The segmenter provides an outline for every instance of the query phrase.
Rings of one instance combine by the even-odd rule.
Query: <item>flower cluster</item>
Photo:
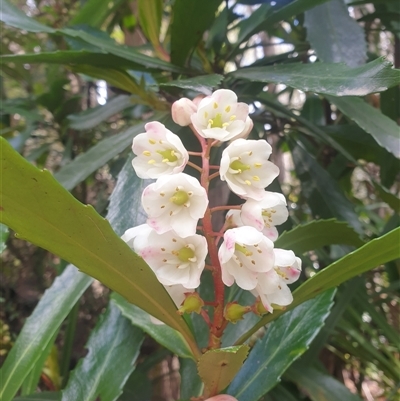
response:
[[[148,217],[146,224],[127,230],[122,238],[138,254],[146,261],[178,306],[186,302],[188,306],[182,307],[184,311],[195,311],[202,314],[215,338],[222,335],[221,329],[228,320],[235,322],[237,311],[261,313],[273,312],[274,305],[283,307],[292,303],[292,295],[288,286],[299,278],[301,270],[301,261],[292,251],[274,248],[274,242],[278,236],[277,226],[285,222],[289,216],[284,195],[264,190],[279,175],[279,168],[268,160],[273,149],[265,140],[246,140],[253,126],[248,105],[237,101],[237,97],[233,91],[221,89],[209,96],[192,100],[183,98],[172,104],[172,117],[177,124],[190,127],[202,146],[202,152],[188,152],[177,135],[158,122],[147,123],[145,127],[146,132],[134,137],[132,149],[135,155],[132,163],[138,177],[157,179],[145,188],[142,195],[142,206]],[[208,189],[210,180],[219,176],[230,189],[244,201],[242,205],[232,207],[221,205],[217,209],[227,209],[225,225],[218,231],[211,225],[211,216],[213,209],[208,206]],[[204,267],[212,271],[215,290],[215,310],[213,323],[202,308],[204,303],[195,291],[199,285]],[[241,307],[234,303],[224,305],[223,285],[231,286],[235,283],[241,288],[252,292],[257,298],[253,306]],[[229,142],[223,151],[220,166],[209,166],[210,152],[214,146],[219,146],[224,142]],[[200,181],[183,172],[188,164],[201,172]],[[201,158],[202,164],[189,161],[189,156]]]

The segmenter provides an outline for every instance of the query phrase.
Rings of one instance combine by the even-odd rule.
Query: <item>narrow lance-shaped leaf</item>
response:
[[[53,284],[44,294],[32,314],[25,323],[18,337],[0,371],[0,376],[2,379],[2,385],[0,389],[0,399],[3,401],[11,401],[33,366],[39,359],[61,324],[77,301],[92,281],[91,278],[80,272],[73,266],[69,266],[64,270],[63,274],[56,279]]]
[[[194,353],[199,354],[191,333],[185,322],[176,312],[176,308],[170,297],[146,263],[131,250],[114,232],[107,221],[97,214],[92,207],[83,205],[56,182],[49,172],[38,170],[27,162],[19,155],[2,139],[2,150],[1,167],[3,178],[3,184],[1,193],[2,221],[17,232],[19,237],[30,241],[48,250],[73,263],[86,273],[96,278],[135,304],[182,333],[190,345]]]
[[[231,76],[257,82],[274,83],[280,83],[307,92],[314,92],[322,94],[337,96],[363,96],[371,93],[384,91],[389,88],[400,84],[400,71],[392,68],[392,64],[383,58],[379,58],[367,64],[356,68],[350,68],[343,64],[316,63],[310,64],[301,64],[295,63],[273,66],[244,68],[229,74]]]
[[[194,358],[186,342],[180,333],[168,326],[159,322],[154,322],[149,314],[136,306],[131,304],[118,294],[112,294],[112,301],[119,309],[124,317],[130,321],[134,326],[138,327],[148,334],[160,344],[168,349],[178,356],[186,358]]]
[[[131,144],[134,136],[144,131],[144,123],[141,123],[120,133],[117,135],[107,138],[99,142],[85,153],[80,155],[68,164],[61,168],[54,176],[65,189],[72,190],[76,185],[105,164],[124,150]],[[152,117],[156,119],[161,119],[164,115],[160,114]]]
[[[187,79],[183,79],[160,84],[160,86],[165,87],[177,87],[185,89],[192,90],[196,92],[199,92],[206,95],[210,95],[213,89],[219,85],[223,79],[223,76],[218,74],[212,74],[210,75],[205,75]]]
[[[134,364],[139,354],[140,347],[144,337],[143,332],[130,324],[114,303],[110,302],[105,314],[92,332],[87,344],[88,353],[73,371],[66,387],[62,392],[62,401],[78,400],[93,401],[98,398],[104,401],[114,401],[122,392],[122,388],[134,368]]]
[[[343,0],[332,0],[306,11],[304,25],[307,30],[307,38],[320,60],[324,62],[333,63],[343,62],[351,67],[356,67],[362,65],[367,58],[366,52],[367,48],[364,31],[355,19],[351,18],[346,5]]]
[[[369,242],[360,248],[350,253],[319,272],[309,279],[293,292],[294,301],[287,307],[285,311],[280,310],[265,316],[252,328],[235,343],[240,344],[247,340],[254,332],[268,323],[276,319],[287,311],[292,309],[306,301],[327,290],[336,287],[342,283],[366,271],[400,257],[400,250],[398,243],[400,232],[400,228],[397,228],[382,236]]]
[[[110,100],[104,105],[100,105],[94,108],[86,110],[78,114],[72,114],[67,117],[70,127],[77,130],[85,130],[90,129],[95,127],[112,116],[118,113],[128,107],[132,105],[131,97],[126,95],[120,95],[115,97]]]
[[[204,32],[211,24],[215,18],[215,14],[222,0],[210,0],[206,1],[188,0],[176,0],[173,5],[172,9],[171,40],[171,59],[173,63],[183,66],[190,52],[197,44],[200,40]]]
[[[377,143],[398,158],[400,158],[400,130],[398,125],[391,119],[383,114],[377,109],[373,107],[361,99],[354,97],[339,98],[331,96],[327,96],[327,99],[336,106],[344,114],[367,132],[373,136]]]
[[[350,227],[347,222],[339,221],[333,219],[328,220],[315,220],[309,223],[297,226],[293,229],[285,232],[279,236],[275,243],[275,247],[293,250],[297,255],[308,251],[317,249],[327,245],[340,244],[352,245],[358,247],[364,244],[363,242],[353,228]]]
[[[229,387],[228,392],[240,400],[257,401],[278,383],[282,375],[291,364],[304,353],[318,333],[329,313],[335,291],[331,290],[320,295],[315,299],[304,303],[288,313],[282,316],[271,325],[262,339],[257,342],[239,373]]]

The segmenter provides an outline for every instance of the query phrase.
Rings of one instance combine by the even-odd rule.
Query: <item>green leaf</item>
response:
[[[108,17],[113,13],[115,9],[119,7],[125,0],[88,0],[82,6],[79,11],[69,23],[69,25],[76,25],[83,24],[88,25],[95,28],[101,28],[101,26]]]
[[[224,77],[218,74],[212,74],[210,75],[199,76],[187,79],[183,79],[160,84],[160,87],[177,87],[185,89],[191,90],[202,93],[206,95],[210,95],[213,89],[217,87],[220,84]]]
[[[11,63],[19,64],[34,63],[39,63],[58,64],[71,66],[84,65],[89,65],[97,67],[107,67],[112,68],[116,66],[123,69],[139,70],[144,68],[139,63],[114,55],[105,53],[101,53],[99,48],[99,52],[93,52],[85,50],[74,51],[68,50],[63,51],[47,52],[31,54],[11,55],[4,55],[0,56],[0,64]]]
[[[69,121],[69,126],[74,129],[79,130],[86,130],[91,129],[95,127],[112,116],[118,113],[128,107],[132,106],[131,97],[126,95],[119,95],[109,100],[105,105],[101,105],[84,111],[78,114],[72,114],[67,117]]]
[[[54,33],[55,30],[40,23],[29,17],[28,16],[6,0],[1,0],[1,6],[0,21],[4,22],[7,25],[24,30],[30,32],[41,32]]]
[[[293,230],[283,232],[275,242],[275,247],[280,248],[289,249],[297,254],[301,254],[308,251],[317,249],[327,245],[336,244],[341,244],[352,245],[358,247],[363,245],[364,243],[354,229],[349,226],[347,222],[338,221],[334,219],[327,220],[317,220],[301,225],[296,226]]]
[[[110,84],[125,91],[130,93],[139,95],[142,91],[142,90],[135,80],[130,74],[123,70],[115,68],[104,68],[95,66],[85,65],[74,66],[72,71],[82,73],[95,78],[105,80]]]
[[[122,169],[118,175],[117,183],[111,195],[109,204],[107,217],[115,232],[119,235],[123,235],[126,230],[133,227],[145,223],[147,219],[147,216],[143,209],[140,196],[137,195],[142,193],[146,186],[147,186],[155,180],[145,180],[138,178],[132,166],[133,155],[130,155],[127,159]]]
[[[66,387],[62,392],[62,401],[78,400],[93,401],[100,399],[104,401],[114,401],[122,392],[123,386],[134,368],[144,336],[141,330],[134,328],[111,301],[106,312],[91,334],[86,346],[88,353],[71,374],[70,378]]]
[[[305,92],[314,92],[322,94],[337,96],[363,96],[371,93],[384,91],[388,88],[400,84],[400,71],[392,68],[392,64],[383,58],[379,58],[363,66],[355,68],[350,68],[343,64],[331,64],[318,62],[311,64],[304,64],[294,63],[272,66],[243,68],[228,75],[231,76],[248,80],[253,81],[269,83],[281,83],[291,87],[299,89]]]
[[[184,339],[180,333],[168,326],[161,323],[154,323],[151,319],[150,315],[136,306],[131,304],[118,294],[114,293],[112,296],[112,301],[119,309],[124,317],[128,319],[134,326],[137,326],[153,338],[160,344],[182,358],[193,358],[193,355]]]
[[[75,30],[66,28],[60,31],[63,34],[69,37],[78,38],[98,48],[103,52],[111,54],[136,63],[146,69],[151,69],[181,73],[185,71],[183,69],[172,64],[159,59],[155,57],[148,56],[143,54],[131,47],[118,45],[117,43],[110,39],[106,39],[92,35],[82,30]]]
[[[0,255],[6,248],[6,242],[9,236],[9,231],[8,227],[3,224],[0,223]]]
[[[346,221],[352,226],[357,233],[363,233],[362,226],[354,209],[354,205],[346,198],[338,184],[333,178],[298,141],[294,147],[291,141],[290,146],[292,150],[292,155],[295,165],[297,175],[301,180],[304,193],[311,207],[317,203],[318,208],[321,206],[320,202],[316,202],[316,193],[324,203],[324,204],[331,214],[338,219]],[[331,216],[322,216],[326,218]]]
[[[2,379],[2,385],[0,389],[0,399],[3,401],[10,401],[16,393],[31,370],[40,357],[42,353],[57,332],[61,324],[77,301],[93,280],[84,274],[79,272],[74,266],[68,266],[60,276],[56,278],[52,286],[45,292],[32,314],[26,321],[18,337],[0,371],[0,376]],[[5,173],[3,176],[6,182]]]
[[[161,23],[162,19],[163,5],[163,0],[155,0],[151,1],[145,0],[138,0],[138,5],[137,3],[139,21],[144,34],[148,38],[155,48],[160,44],[159,40]]]
[[[400,199],[395,195],[389,191],[389,190],[378,183],[374,181],[372,182],[375,189],[376,189],[381,199],[391,207],[396,213],[400,213]]]
[[[343,62],[351,67],[356,67],[364,64],[367,57],[366,53],[367,47],[364,31],[355,19],[351,18],[348,12],[347,5],[341,0],[330,0],[330,1],[306,11],[304,25],[307,29],[307,39],[316,52],[319,59],[324,62],[333,63]]]
[[[23,383],[21,389],[21,395],[28,395],[35,392],[39,383],[42,372],[46,361],[54,345],[55,340],[58,334],[59,330],[57,330],[44,349],[41,351],[40,356],[34,364],[32,364],[31,369],[29,373]]]
[[[330,290],[320,295],[315,299],[302,304],[290,312],[282,316],[271,325],[262,339],[254,346],[242,368],[228,389],[228,393],[239,399],[249,401],[257,401],[278,383],[282,375],[286,370],[298,357],[304,353],[320,330],[331,309],[333,296],[335,291]]]
[[[26,161],[18,154],[3,140],[1,165],[3,180],[1,205],[3,209],[1,217],[4,223],[17,232],[19,237],[28,240],[73,263],[86,273],[96,278],[109,287],[124,296],[130,301],[182,333],[195,352],[198,352],[191,333],[183,319],[177,314],[175,305],[152,271],[143,260],[132,251],[115,233],[108,222],[96,213],[92,207],[80,203],[68,192],[58,184],[48,171],[40,171]]]
[[[400,232],[400,228],[397,228],[380,237],[369,242],[363,246],[340,259],[319,272],[309,279],[293,292],[294,302],[286,307],[286,311],[290,310],[321,293],[335,287],[348,280],[380,265],[396,259],[400,257],[400,250],[398,243]],[[236,343],[240,344],[245,341],[255,332],[260,328],[277,318],[286,312],[281,310],[265,316],[251,329],[240,338]]]
[[[391,119],[383,114],[377,109],[373,107],[361,99],[354,97],[339,98],[337,97],[327,96],[327,99],[336,106],[339,110],[367,132],[373,136],[377,143],[398,158],[400,158],[400,135],[399,126]]]
[[[191,359],[185,359],[181,359],[179,364],[180,368],[179,373],[181,378],[180,391],[180,398],[189,400],[193,397],[200,397],[203,389],[203,384],[198,374],[196,362]]]
[[[330,375],[323,372],[316,368],[302,365],[298,366],[292,366],[287,373],[287,378],[296,383],[301,390],[305,392],[312,401],[336,401],[340,400],[353,401],[362,401],[356,394],[351,393],[347,387]]]
[[[204,383],[209,393],[213,395],[217,394],[228,386],[238,372],[247,356],[250,348],[246,345],[242,345],[206,351],[200,358],[197,365],[199,375]]]
[[[182,66],[184,65],[189,54],[201,39],[205,30],[210,27],[215,18],[215,14],[222,0],[209,0],[205,2],[201,0],[175,0],[172,9],[171,40],[171,60],[174,64]]]
[[[105,164],[124,150],[132,143],[133,137],[144,131],[145,122],[134,126],[119,134],[105,139],[101,141],[91,148],[85,153],[80,155],[68,164],[61,168],[54,176],[65,189],[72,190],[76,185]],[[151,119],[158,119],[163,116],[160,114]]]
[[[13,401],[58,401],[60,400],[61,392],[40,392],[42,393],[38,393],[24,396],[15,398],[14,397]]]

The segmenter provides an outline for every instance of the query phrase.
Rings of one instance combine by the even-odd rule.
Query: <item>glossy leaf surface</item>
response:
[[[112,294],[112,301],[119,309],[124,317],[130,321],[135,326],[141,329],[149,335],[160,344],[182,358],[193,358],[191,351],[181,334],[170,327],[160,322],[157,323],[152,320],[149,314],[136,306],[131,304],[118,294]]]
[[[209,393],[214,395],[218,393],[228,386],[242,366],[243,363],[247,356],[249,349],[248,345],[243,345],[211,350],[210,350],[201,356],[198,362],[198,369],[199,375],[204,383]]]
[[[358,247],[364,244],[363,243],[358,234],[345,222],[332,219],[328,220],[315,220],[309,223],[297,226],[293,229],[285,232],[276,240],[275,245],[276,248],[290,249],[297,254],[301,254],[308,251],[317,249],[326,245],[341,244],[352,245]]]
[[[107,101],[106,105],[100,105],[94,108],[86,110],[84,112],[77,114],[72,114],[68,116],[69,124],[71,128],[78,130],[85,130],[93,128],[102,122],[105,121],[112,116],[117,113],[132,105],[131,97],[126,95],[119,95]]]
[[[176,0],[172,7],[173,17],[171,28],[171,61],[177,65],[183,66],[190,52],[197,44],[200,40],[204,32],[211,24],[215,18],[215,14],[222,0],[209,0],[205,2],[200,0]]]
[[[363,129],[374,137],[377,143],[398,158],[400,158],[400,133],[399,126],[391,119],[383,114],[378,110],[359,98],[354,97],[340,98],[330,96],[326,98],[332,103],[337,106],[339,110]]]
[[[330,375],[321,371],[316,368],[302,365],[303,366],[293,366],[288,370],[287,374],[291,381],[295,382],[310,398],[313,401],[336,401],[340,400],[353,401],[361,401],[361,398],[354,394],[343,384]]]
[[[12,401],[59,401],[61,396],[61,392],[41,392],[43,393],[39,393],[18,397],[13,399],[15,400]]]
[[[194,347],[191,334],[184,320],[177,314],[175,305],[146,263],[131,250],[115,233],[108,222],[96,213],[92,207],[81,204],[72,195],[59,185],[49,172],[39,170],[27,162],[19,155],[3,140],[2,165],[3,183],[1,205],[3,209],[2,218],[4,222],[18,233],[18,237],[29,240],[71,262],[85,272],[124,296],[130,301],[181,332]],[[152,293],[147,292],[151,287]]]
[[[257,82],[274,83],[280,83],[307,92],[313,92],[336,96],[363,96],[371,93],[384,91],[390,87],[400,84],[400,71],[392,68],[392,64],[383,58],[379,58],[367,64],[356,68],[350,68],[343,64],[313,63],[315,64],[299,64],[295,63],[273,66],[245,68],[229,74],[231,76]]]
[[[221,82],[223,80],[223,76],[218,74],[214,74],[210,75],[207,75],[186,79],[177,80],[159,85],[163,87],[168,87],[172,86],[195,91],[195,92],[199,92],[206,95],[210,95],[213,89],[217,87]]]
[[[287,311],[292,309],[306,301],[331,288],[336,287],[342,283],[358,275],[374,268],[380,265],[396,259],[400,257],[400,249],[398,245],[400,234],[400,228],[397,228],[382,236],[369,242],[361,247],[338,260],[322,270],[309,279],[293,292],[294,301],[285,309]],[[239,344],[246,340],[249,336],[260,328],[282,315],[286,311],[274,311],[274,313],[265,316],[250,330],[240,338],[237,342]]]
[[[331,309],[334,289],[319,295],[316,299],[308,301],[282,316],[271,325],[262,339],[256,343],[240,371],[229,387],[228,392],[240,401],[257,401],[278,383],[282,375],[286,370],[298,357],[304,353],[320,330]]]
[[[351,67],[356,67],[362,65],[367,58],[366,51],[367,48],[364,31],[357,21],[350,16],[346,4],[341,0],[331,0],[325,3],[306,11],[304,25],[307,30],[307,38],[319,58],[322,62],[333,63],[338,63],[342,62]]]
[[[134,126],[119,134],[105,139],[99,142],[85,153],[80,155],[73,160],[58,171],[54,176],[66,189],[70,190],[74,188],[78,183],[82,181],[92,173],[105,164],[111,159],[116,156],[128,147],[132,142],[134,136],[144,131],[144,123]]]
[[[0,376],[2,379],[2,385],[0,389],[0,399],[3,401],[10,401],[14,396],[40,356],[58,330],[61,324],[77,301],[93,280],[90,277],[80,272],[73,266],[69,266],[64,270],[63,274],[56,279],[51,287],[45,292],[31,316],[27,319],[23,328],[5,361],[0,371]]]
[[[143,331],[131,325],[129,321],[123,316],[118,308],[111,302],[108,306],[107,310],[95,327],[86,345],[88,353],[71,374],[66,387],[62,392],[62,401],[78,400],[93,401],[100,399],[104,401],[114,401],[122,392],[122,388],[134,368],[136,359],[139,354],[140,347],[144,338]]]
[[[3,224],[0,223],[0,255],[6,248],[6,242],[9,236],[9,231],[8,227]]]

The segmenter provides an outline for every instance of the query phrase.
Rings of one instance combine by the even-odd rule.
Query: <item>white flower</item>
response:
[[[220,141],[226,141],[249,133],[253,125],[252,121],[248,115],[249,111],[248,105],[244,103],[238,103],[236,94],[232,90],[221,89],[216,91],[212,95],[202,99],[198,105],[197,112],[192,115],[191,118],[193,125],[197,131],[202,137],[216,139]]]
[[[197,111],[197,107],[194,102],[187,98],[182,98],[172,104],[171,112],[173,121],[177,124],[181,126],[187,126],[191,124],[191,115]]]
[[[244,224],[257,228],[257,230],[262,231],[266,228],[270,228],[283,223],[288,219],[288,211],[285,198],[283,194],[265,191],[263,197],[259,202],[249,198],[242,206],[241,211],[241,218]]]
[[[143,179],[150,178],[157,178],[163,175],[174,174],[181,172],[185,167],[189,158],[188,154],[179,137],[166,128],[164,125],[158,122],[150,122],[145,125],[146,133],[139,134],[133,140],[132,151],[138,156],[132,160],[132,164],[138,176]]]
[[[301,271],[301,259],[295,256],[294,252],[281,249],[274,249],[275,261],[274,268],[264,273],[259,273],[257,277],[258,284],[253,292],[254,295],[258,295],[266,310],[272,313],[273,311],[273,304],[281,306],[289,305],[293,300],[292,294],[287,284],[290,284],[294,282],[299,278]]]
[[[250,140],[238,139],[234,141],[223,151],[220,166],[220,174],[221,180],[226,181],[231,190],[238,195],[244,198],[251,198],[258,201],[262,200],[264,196],[264,188],[270,184],[279,174],[279,168],[268,160],[272,150],[271,146],[264,140]]]
[[[233,209],[234,210],[229,210],[226,215],[226,225],[228,228],[232,228],[241,227],[247,225],[254,226],[251,224],[244,224],[244,223],[241,218],[241,212],[242,211]],[[278,238],[279,234],[275,226],[272,226],[268,227],[264,227],[262,231],[263,235],[265,236],[272,241],[274,241]]]
[[[205,260],[207,253],[207,246],[206,239],[202,236],[198,235],[194,235],[184,238],[180,238],[174,231],[170,231],[163,234],[159,234],[146,224],[132,228],[126,231],[122,238],[138,255],[142,257],[155,273],[158,279],[163,285],[168,286],[179,284],[188,289],[192,289],[198,287],[200,283],[200,277],[205,265]]]
[[[198,220],[203,217],[208,204],[208,200],[206,191],[195,178],[183,173],[179,173],[174,175],[160,177],[155,183],[151,184],[144,189],[142,196],[142,205],[148,216],[147,224],[154,229],[157,233],[162,234],[172,229],[181,237],[185,237],[195,234]]]
[[[224,241],[219,250],[218,255],[222,270],[222,280],[227,286],[231,286],[235,280],[238,286],[246,290],[252,290],[258,285],[257,275],[262,272],[266,272],[274,267],[274,263],[273,242],[267,238],[253,227],[245,226],[227,230],[224,235]]]

